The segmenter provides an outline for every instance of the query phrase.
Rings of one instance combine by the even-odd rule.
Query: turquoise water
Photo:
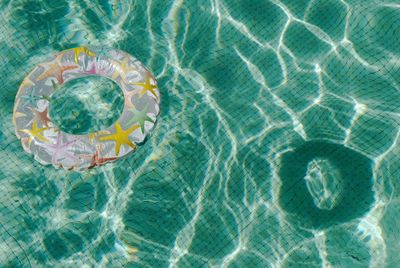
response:
[[[400,11],[398,1],[324,0],[306,0],[112,1],[47,1],[3,0],[0,4],[1,99],[0,118],[0,267],[123,267],[398,267],[400,246],[399,134],[400,96],[399,62],[400,50]],[[15,96],[22,79],[39,63],[55,52],[81,45],[113,47],[126,51],[143,62],[156,77],[162,97],[160,118],[153,135],[138,151],[116,162],[84,172],[72,172],[41,165],[24,152],[13,131],[12,110]],[[117,119],[123,104],[122,95],[111,81],[91,79],[65,86],[52,100],[50,110],[58,125],[75,133],[86,133],[111,124]]]

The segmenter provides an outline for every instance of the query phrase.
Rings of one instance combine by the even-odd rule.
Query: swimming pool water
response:
[[[4,0],[0,2],[0,102],[0,267],[123,267],[397,267],[400,262],[399,188],[400,42],[400,6],[396,0],[242,0],[238,1],[218,0],[130,1],[48,0],[44,1]],[[13,130],[12,111],[15,95],[22,80],[36,65],[55,52],[81,45],[114,47],[128,52],[145,64],[157,78],[162,98],[159,122],[152,137],[136,152],[116,162],[84,172],[72,172],[41,165],[24,152]],[[73,132],[86,132],[107,126],[117,119],[123,104],[122,95],[112,83],[100,80],[80,81],[63,89],[64,93],[53,97],[53,116],[60,126]]]

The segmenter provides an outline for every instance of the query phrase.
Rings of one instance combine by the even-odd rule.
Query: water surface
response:
[[[48,0],[44,1],[6,0],[0,3],[0,76],[1,82],[0,137],[0,264],[5,267],[92,267],[294,267],[397,267],[400,261],[399,188],[399,102],[400,11],[397,1],[323,0],[242,0],[108,1]],[[152,138],[135,153],[117,162],[85,172],[71,172],[42,166],[25,153],[13,132],[12,109],[18,86],[31,69],[50,55],[61,50],[82,45],[113,47],[127,51],[144,63],[157,77],[162,99],[160,118]],[[83,132],[112,123],[120,108],[121,97],[110,83],[91,81],[86,83],[78,82],[52,103],[59,124],[74,131]],[[89,92],[97,92],[94,99],[87,99]]]

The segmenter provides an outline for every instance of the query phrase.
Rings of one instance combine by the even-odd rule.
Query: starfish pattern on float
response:
[[[129,138],[130,133],[134,131],[140,127],[138,125],[134,125],[127,129],[128,130],[123,130],[119,122],[118,122],[114,125],[116,133],[106,136],[104,136],[97,139],[100,141],[115,141],[115,155],[118,156],[120,151],[120,147],[123,145],[126,145],[132,148],[132,149],[136,149],[136,146]]]
[[[71,65],[63,66],[61,63],[62,55],[58,55],[54,61],[51,64],[43,66],[45,69],[42,74],[37,77],[39,81],[50,77],[54,77],[57,81],[59,85],[64,83],[63,73],[67,71],[79,68],[79,66],[75,65]]]
[[[129,83],[135,85],[143,87],[140,93],[141,97],[142,96],[148,91],[158,99],[158,97],[155,91],[153,90],[157,88],[157,85],[155,85],[151,84],[150,79],[150,77],[147,73],[144,83],[139,83],[135,82],[133,83]]]

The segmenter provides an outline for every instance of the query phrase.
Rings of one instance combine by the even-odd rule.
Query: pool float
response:
[[[155,126],[159,111],[160,95],[155,78],[137,59],[123,51],[115,49],[79,47],[62,51],[49,58],[34,68],[21,84],[17,93],[14,106],[13,120],[17,137],[21,140],[22,146],[26,152],[33,154],[35,159],[45,165],[51,164],[56,167],[78,170],[89,169],[118,159],[136,150],[137,146],[143,144]],[[96,132],[83,135],[70,134],[62,131],[52,122],[49,113],[49,103],[52,95],[58,87],[71,80],[86,76],[103,76],[116,82],[123,92],[125,100],[121,116],[114,124],[107,128]]]

